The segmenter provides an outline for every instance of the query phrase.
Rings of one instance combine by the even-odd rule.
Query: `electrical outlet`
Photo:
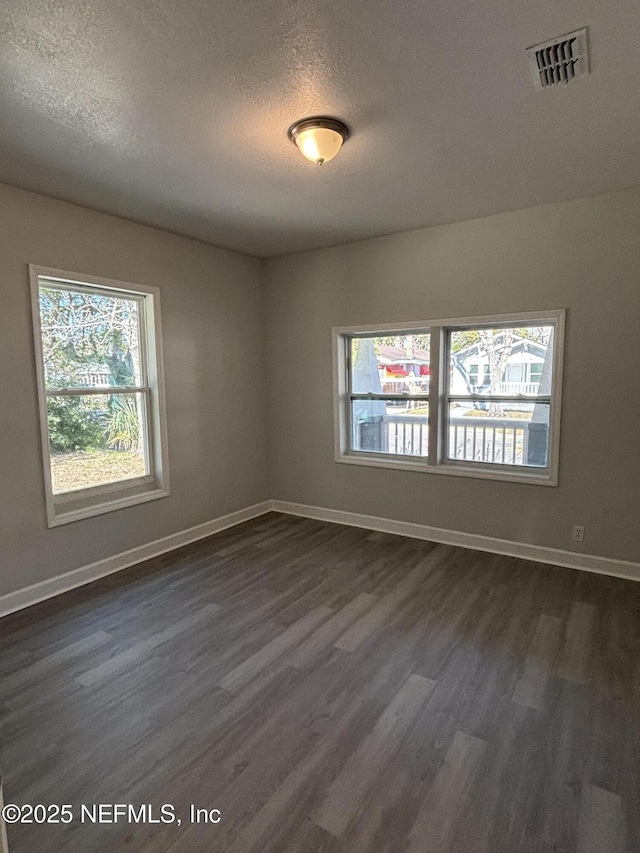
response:
[[[574,525],[573,530],[572,537],[574,542],[583,542],[584,540],[585,529],[584,526]]]

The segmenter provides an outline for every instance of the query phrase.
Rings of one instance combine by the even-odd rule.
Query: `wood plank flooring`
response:
[[[227,853],[637,853],[640,849],[640,584],[274,513],[0,620],[0,757],[6,802],[72,804],[76,819],[70,825],[10,825],[10,853]],[[157,821],[162,804],[171,804],[182,823],[80,822],[81,804],[149,804]],[[190,806],[221,812],[217,825],[190,822]]]

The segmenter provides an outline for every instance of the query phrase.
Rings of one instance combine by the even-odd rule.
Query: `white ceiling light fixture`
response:
[[[288,130],[288,135],[291,141],[296,145],[303,156],[311,162],[321,165],[335,157],[344,143],[349,137],[349,128],[341,121],[332,117],[318,116],[296,121]]]

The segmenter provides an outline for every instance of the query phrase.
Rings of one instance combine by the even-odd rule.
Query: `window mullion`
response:
[[[153,461],[155,452],[153,431],[150,426],[151,410],[152,401],[151,398],[151,390],[147,388],[143,390],[142,402],[143,408],[143,416],[141,426],[143,437],[143,442],[145,449],[146,473],[150,476],[153,472]]]
[[[430,395],[402,394],[386,394],[364,393],[355,393],[351,392],[349,396],[351,400],[365,400],[398,401],[430,401]]]
[[[148,360],[147,311],[149,297],[144,297],[140,303],[138,314],[138,336],[139,358],[141,385],[145,388],[149,387]]]
[[[347,380],[347,392],[349,399],[352,392],[353,385],[352,366],[352,337],[345,337],[342,342],[344,347],[344,356],[346,368]],[[354,437],[353,416],[350,398],[346,407],[345,417],[346,433],[346,447],[350,449],[352,446]]]
[[[427,462],[430,467],[438,465],[441,455],[440,415],[441,385],[443,377],[442,358],[442,340],[443,330],[441,326],[430,326],[430,359],[429,372],[430,376],[429,387],[429,420],[428,424],[429,436]]]
[[[148,386],[93,386],[74,388],[64,388],[48,390],[45,392],[47,398],[61,396],[107,396],[117,394],[130,394],[145,393],[149,390]]]
[[[547,395],[523,395],[519,396],[495,395],[479,395],[447,394],[447,402],[475,402],[522,403],[544,403],[549,404],[551,401],[551,396]]]

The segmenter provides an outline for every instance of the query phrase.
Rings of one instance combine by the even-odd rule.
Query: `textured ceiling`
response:
[[[637,37],[640,30],[640,4],[635,0],[537,0],[359,0],[76,0],[5,0],[0,25],[0,180],[255,255],[270,256],[623,188],[640,182],[640,80]],[[556,89],[535,93],[524,48],[584,26],[589,26],[592,75]],[[286,137],[292,121],[319,112],[345,119],[353,134],[338,157],[322,168],[306,163]]]

